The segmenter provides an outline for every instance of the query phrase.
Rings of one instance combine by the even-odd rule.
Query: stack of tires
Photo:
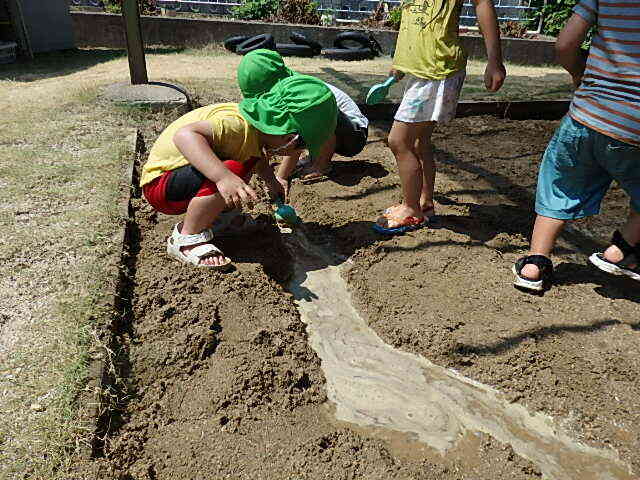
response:
[[[293,43],[280,44],[275,42],[274,36],[267,34],[253,36],[236,36],[228,37],[224,42],[225,48],[240,55],[244,55],[254,50],[263,48],[277,51],[283,56],[311,57],[320,55],[328,59],[339,60],[360,60],[373,58],[382,52],[380,45],[372,35],[367,35],[361,32],[350,31],[339,33],[334,41],[334,48],[325,49],[317,42],[310,40],[300,33],[294,32],[290,35],[290,39]]]

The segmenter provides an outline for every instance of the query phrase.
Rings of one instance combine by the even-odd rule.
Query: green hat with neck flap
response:
[[[317,157],[323,144],[335,131],[337,116],[337,107],[335,97],[323,81],[311,76],[297,74],[279,81],[267,92],[258,97],[244,99],[239,106],[241,114],[254,127],[261,132],[274,135],[283,135],[296,132],[302,136],[312,157]]]
[[[251,98],[256,97],[270,90],[278,81],[296,74],[296,73],[285,66],[282,56],[276,51],[265,49],[257,49],[244,55],[237,69],[237,76],[238,84],[244,98]]]

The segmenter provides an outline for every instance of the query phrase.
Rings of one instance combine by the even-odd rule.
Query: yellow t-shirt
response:
[[[215,154],[222,160],[232,159],[240,162],[244,162],[253,157],[260,157],[261,153],[257,130],[246,121],[240,114],[237,103],[224,103],[206,106],[192,111],[184,115],[172,123],[163,131],[154,144],[150,152],[149,157],[142,170],[140,185],[143,186],[166,172],[190,164],[180,152],[173,142],[174,135],[180,128],[191,123],[202,121],[208,121],[211,125],[213,137],[213,142],[211,146]]]
[[[466,67],[466,55],[461,46],[458,33],[459,21],[463,0],[404,0],[402,4],[402,17],[393,64],[393,68],[402,72],[411,74],[417,77],[432,80],[440,80],[450,77]]]

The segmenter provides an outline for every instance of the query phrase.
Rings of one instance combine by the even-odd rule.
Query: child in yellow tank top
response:
[[[466,55],[461,46],[458,34],[459,20],[463,0],[405,0],[402,5],[402,18],[391,73],[397,79],[407,77],[402,101],[395,116],[388,142],[397,162],[403,193],[403,202],[387,209],[377,221],[373,229],[384,234],[400,234],[426,225],[435,214],[433,197],[436,170],[433,156],[432,133],[437,123],[446,123],[455,117],[455,111],[466,72]],[[496,91],[502,86],[506,73],[503,64],[497,20],[492,0],[474,0],[479,25],[484,37],[488,60],[485,75],[486,89]]]

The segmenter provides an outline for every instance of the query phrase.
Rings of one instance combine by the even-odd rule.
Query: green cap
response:
[[[238,84],[244,98],[251,98],[256,97],[268,91],[279,81],[295,74],[295,72],[286,67],[281,55],[276,51],[265,49],[256,49],[244,55],[238,67],[237,74]]]
[[[240,112],[245,119],[258,130],[264,133],[276,135],[283,135],[297,132],[302,136],[312,157],[317,157],[323,144],[334,133],[337,119],[337,107],[335,97],[323,81],[311,76],[297,74],[279,81],[270,90],[259,97],[253,98],[245,98],[239,105]]]

